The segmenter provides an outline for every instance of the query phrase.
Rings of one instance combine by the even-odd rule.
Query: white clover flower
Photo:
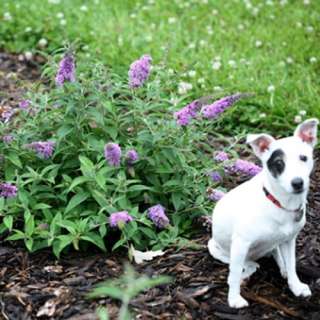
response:
[[[42,48],[46,47],[48,43],[47,39],[43,38],[42,38],[38,41],[38,45]]]
[[[177,106],[179,104],[180,100],[176,97],[172,97],[170,98],[170,102],[173,106]]]
[[[202,0],[203,5],[204,4],[208,4],[208,0]]]
[[[315,57],[311,57],[309,61],[311,62],[309,63],[316,63],[317,62],[317,58]]]
[[[212,11],[212,15],[216,16],[216,15],[220,14],[219,13],[217,9],[213,9]]]
[[[134,19],[138,16],[134,13],[132,13],[131,15],[130,13],[130,18]]]
[[[310,5],[310,0],[305,0],[303,1],[304,5]]]
[[[33,53],[30,51],[26,51],[24,54],[25,59],[28,61],[30,61],[33,57]]]
[[[189,77],[193,78],[194,77],[196,76],[196,71],[194,70],[190,70],[188,73]]]
[[[178,88],[178,93],[181,95],[185,94],[193,88],[192,84],[185,82],[180,82]]]
[[[259,13],[259,8],[258,7],[254,7],[252,10],[252,14],[255,16],[257,16]]]
[[[275,5],[274,4],[272,0],[267,0],[266,3],[266,5],[271,6]]]
[[[243,24],[239,24],[237,28],[238,28],[238,30],[242,31],[246,28],[245,27]]]
[[[171,68],[168,69],[168,74],[171,75],[173,75],[174,74],[174,70]]]
[[[28,33],[32,31],[32,28],[30,27],[26,27],[25,30],[26,33]]]
[[[64,18],[64,13],[62,12],[58,12],[56,15],[57,18],[60,19]]]
[[[231,68],[236,68],[236,61],[234,60],[230,60],[229,59],[228,64]]]
[[[220,61],[214,61],[212,64],[212,69],[215,70],[219,70],[220,69],[222,65]]]
[[[297,123],[297,124],[302,122],[302,117],[300,115],[296,115],[294,118],[294,122]]]
[[[306,29],[307,32],[312,33],[314,30],[315,29],[311,26],[307,26]]]
[[[196,45],[195,43],[191,42],[188,46],[189,49],[195,49]]]
[[[210,36],[211,35],[213,34],[213,30],[211,26],[208,26],[207,28],[207,32]]]
[[[200,78],[196,81],[200,84],[204,84],[205,83],[205,79],[204,78]]]
[[[177,23],[175,22],[177,21],[176,17],[169,17],[168,19],[168,23],[171,24]]]
[[[285,6],[288,2],[287,0],[280,0],[280,4],[281,6]]]
[[[286,61],[288,65],[289,64],[293,64],[294,62],[293,58],[291,57],[287,57]]]
[[[149,7],[148,6],[144,6],[140,9],[144,11],[150,10],[149,9]]]
[[[299,115],[304,116],[307,114],[306,110],[300,110],[299,113]]]
[[[214,86],[213,89],[215,91],[222,91],[223,90],[222,87],[218,86]]]
[[[81,11],[86,12],[88,11],[88,7],[86,5],[82,5],[80,8]]]
[[[302,23],[298,21],[296,24],[297,27],[301,28],[303,25]]]
[[[267,89],[267,90],[269,93],[273,93],[275,90],[275,86],[273,85],[269,85]]]
[[[267,114],[266,116],[266,113],[260,113],[259,116],[259,118],[266,118]]]
[[[262,42],[261,40],[256,40],[255,45],[257,48],[261,47],[263,43]]]
[[[202,40],[199,41],[199,45],[202,47],[206,46],[207,45],[207,41],[202,39]]]
[[[12,20],[12,16],[11,16],[10,12],[5,12],[3,15],[3,20],[6,21],[11,21]]]
[[[147,42],[152,42],[153,39],[152,35],[147,35],[145,39]]]
[[[60,21],[60,25],[63,26],[67,24],[67,21],[65,19],[61,19]]]

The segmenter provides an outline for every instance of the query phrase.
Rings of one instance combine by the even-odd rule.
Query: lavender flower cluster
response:
[[[150,220],[152,220],[155,225],[159,228],[161,229],[166,228],[169,224],[170,223],[168,218],[165,213],[165,209],[159,204],[154,206],[153,206],[148,209],[147,214]],[[116,212],[111,214],[109,218],[109,223],[111,227],[116,228],[121,228],[122,226],[123,225],[133,221],[133,217],[126,211],[119,211],[121,212]]]
[[[60,62],[59,64],[59,68],[55,79],[56,85],[61,87],[67,81],[71,82],[75,82],[75,63],[74,58],[72,54],[66,54]]]
[[[38,157],[45,159],[49,159],[53,154],[54,150],[55,142],[49,141],[36,141],[38,142],[33,142],[27,145],[26,147],[33,150],[37,153]]]
[[[234,173],[243,174],[251,176],[254,176],[261,172],[262,169],[263,168],[249,161],[240,159],[237,159],[233,164],[225,166],[225,170],[230,173]]]
[[[0,186],[0,196],[6,198],[11,198],[16,197],[18,189],[17,188],[15,185],[8,183],[1,183]]]
[[[219,201],[225,194],[226,193],[218,189],[213,189],[209,188],[208,193],[208,198],[213,201]]]
[[[109,165],[115,167],[119,166],[120,164],[121,159],[122,151],[119,145],[115,143],[109,142],[111,143],[106,144],[104,148],[104,152],[105,158]],[[135,149],[130,149],[126,154],[126,160],[129,166],[132,166],[135,162],[139,160],[139,156]]]
[[[187,126],[190,122],[192,119],[196,117],[197,113],[200,109],[201,106],[198,100],[195,100],[183,108],[173,114],[177,122],[180,126]]]
[[[136,88],[141,87],[148,78],[150,74],[151,65],[152,59],[150,55],[143,55],[142,57],[131,64],[130,67],[128,74],[129,78],[129,84],[130,88]]]
[[[216,118],[223,112],[228,108],[232,106],[232,105],[243,97],[247,96],[247,94],[238,93],[228,96],[224,97],[216,101],[212,104],[208,105],[202,107],[201,112],[204,118],[212,119]]]

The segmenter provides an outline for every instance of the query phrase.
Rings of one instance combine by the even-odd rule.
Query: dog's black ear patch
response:
[[[285,169],[285,163],[284,159],[285,155],[283,151],[284,150],[278,149],[274,151],[273,152],[267,162],[267,165],[268,169],[272,175],[276,178],[280,175],[282,174]]]

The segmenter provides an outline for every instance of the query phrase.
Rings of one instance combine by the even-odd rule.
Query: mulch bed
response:
[[[320,169],[319,164],[314,171],[309,201],[308,222],[299,237],[297,246],[298,272],[302,280],[310,285],[313,295],[308,299],[295,298],[289,290],[286,281],[282,279],[273,259],[263,259],[260,263],[261,267],[242,288],[242,294],[250,301],[250,307],[242,310],[230,309],[227,304],[227,266],[213,259],[206,250],[206,243],[209,237],[209,231],[199,223],[199,235],[194,239],[200,246],[198,250],[169,248],[164,255],[144,264],[134,266],[137,271],[151,276],[163,274],[173,276],[172,284],[159,286],[141,294],[132,301],[130,306],[137,319],[225,319],[232,320],[281,319],[301,319],[320,320]],[[98,306],[107,306],[112,319],[116,317],[120,303],[109,298],[92,300],[86,299],[86,295],[95,284],[104,280],[118,277],[123,272],[123,264],[127,259],[125,254],[80,253],[71,253],[57,261],[50,252],[45,250],[32,254],[28,253],[24,248],[3,243],[0,249],[0,319],[24,320],[35,319],[55,319],[86,320],[97,319],[95,311]],[[14,72],[19,64],[24,64],[17,57],[0,53],[0,59],[9,59],[7,72]],[[21,97],[21,93],[9,80],[11,97]],[[34,66],[27,63],[22,68],[38,75]],[[4,91],[8,82],[0,80],[0,92]],[[18,79],[27,80],[24,74],[19,72]],[[320,159],[320,152],[316,152],[316,158]],[[0,72],[5,72],[2,64]]]

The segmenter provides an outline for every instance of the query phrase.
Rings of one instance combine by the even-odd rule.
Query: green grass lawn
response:
[[[165,63],[169,72],[176,72],[180,79],[167,95],[172,101],[179,99],[179,82],[192,83],[192,88],[183,97],[190,94],[193,98],[214,93],[222,90],[226,93],[238,91],[247,91],[256,93],[255,103],[245,109],[239,107],[224,125],[225,131],[233,134],[240,130],[243,124],[261,129],[278,131],[292,126],[296,115],[302,110],[302,118],[319,115],[319,51],[320,47],[319,36],[320,2],[313,0],[280,1],[200,0],[158,0],[141,1],[123,0],[93,0],[89,1],[71,0],[24,0],[8,1],[2,0],[0,8],[0,46],[8,51],[23,52],[44,50],[50,53],[68,42],[76,42],[79,48],[78,57],[82,55],[88,59],[96,59],[120,72],[126,73],[130,63],[146,52],[152,55],[154,64]],[[39,45],[39,39],[47,39],[47,45],[43,46]]]

